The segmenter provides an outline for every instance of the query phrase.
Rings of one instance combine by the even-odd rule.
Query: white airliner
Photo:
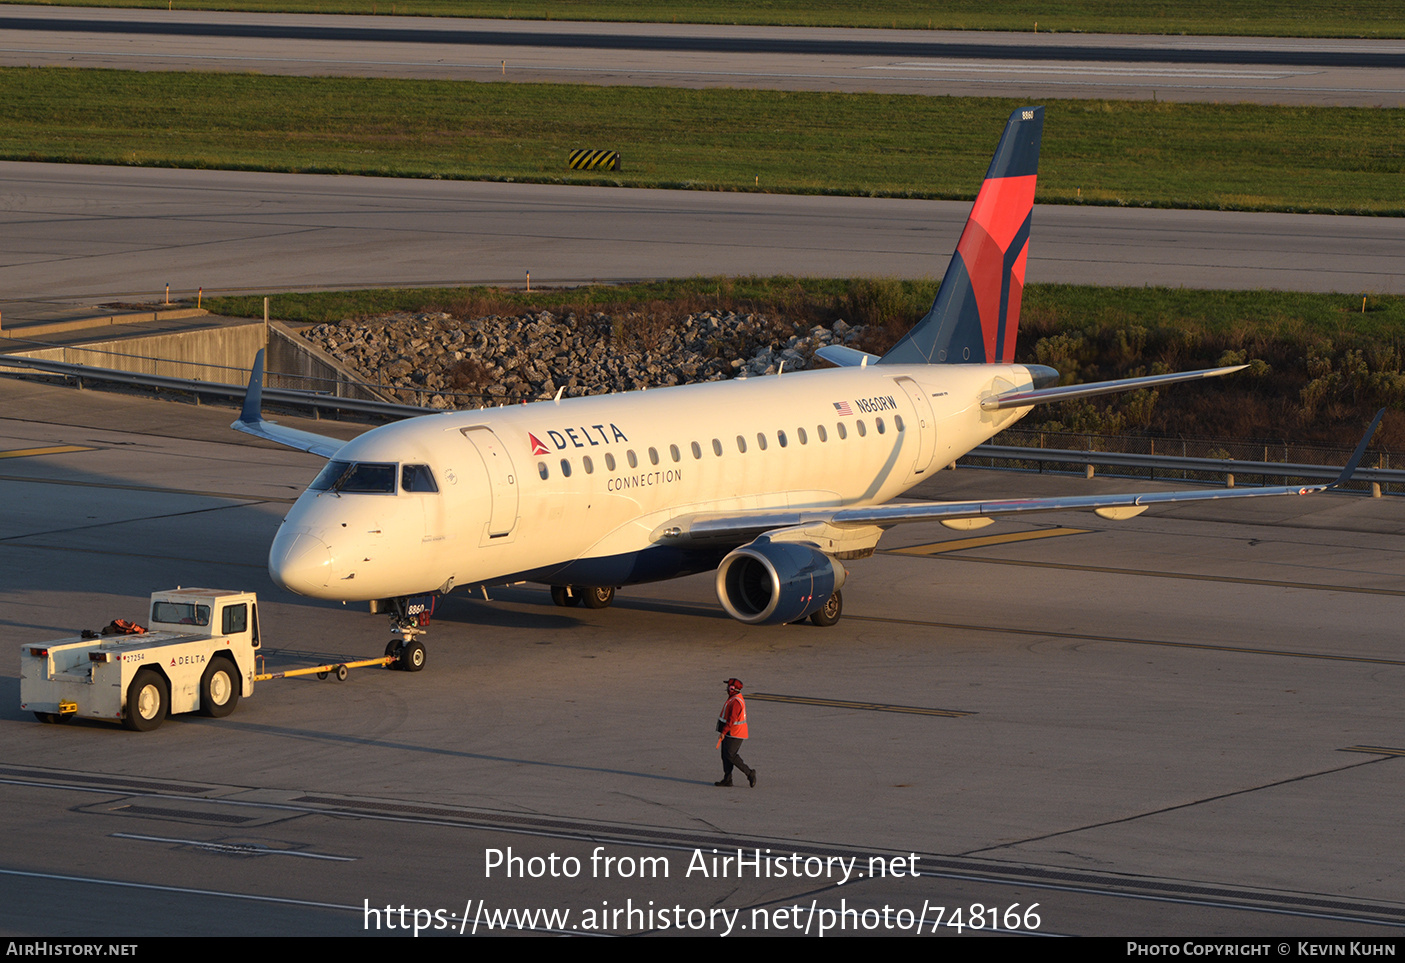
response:
[[[885,529],[905,522],[938,521],[957,529],[978,528],[999,515],[1089,508],[1108,518],[1129,518],[1155,503],[1313,493],[1341,485],[1361,460],[1374,423],[1341,476],[1329,485],[947,503],[888,503],[1013,423],[1038,404],[1226,374],[1234,367],[1065,387],[1047,366],[1013,364],[1044,108],[1030,107],[1012,113],[930,313],[882,358],[838,346],[820,351],[840,368],[431,415],[385,425],[345,443],[261,419],[262,351],[256,360],[238,430],[331,459],[286,516],[270,549],[269,568],[274,582],[298,594],[328,600],[388,600],[404,642],[391,642],[406,668],[419,668],[425,658],[411,597],[527,580],[552,586],[556,603],[606,607],[618,587],[716,569],[716,594],[729,616],[754,624],[839,620],[846,562],[871,555]]]

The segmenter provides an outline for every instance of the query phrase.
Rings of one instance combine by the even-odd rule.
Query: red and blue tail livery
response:
[[[1013,362],[1026,264],[1044,114],[1043,106],[1019,108],[1010,117],[931,310],[882,360],[884,364],[957,364],[1008,363]]]

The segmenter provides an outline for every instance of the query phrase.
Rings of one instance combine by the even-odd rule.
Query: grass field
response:
[[[1120,4],[1099,0],[1016,0],[995,5],[982,0],[946,0],[939,4],[909,0],[889,0],[860,4],[845,0],[763,0],[747,4],[732,0],[695,0],[666,4],[634,0],[369,0],[103,0],[101,4],[79,0],[49,0],[57,5],[128,7],[187,10],[224,10],[462,17],[856,27],[1033,31],[1122,33],[1400,38],[1405,35],[1405,11],[1399,3],[1368,0],[1328,0],[1311,4],[1290,0],[1236,0],[1232,3],[1205,0]]]
[[[947,198],[973,197],[1007,114],[1021,104],[1008,100],[887,95],[462,82],[14,68],[0,70],[0,159],[707,189]],[[1049,101],[1040,174],[1040,202],[1400,215],[1405,212],[1405,112],[1366,108],[1305,108],[1100,101]],[[620,150],[624,168],[618,173],[568,172],[566,154],[577,146]]]

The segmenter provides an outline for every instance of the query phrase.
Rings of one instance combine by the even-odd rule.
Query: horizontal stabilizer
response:
[[[841,367],[860,367],[873,364],[880,360],[879,356],[841,345],[828,345],[815,350],[815,355],[831,363]]]
[[[286,447],[311,453],[330,459],[345,443],[341,440],[281,426],[274,422],[263,420],[261,412],[262,390],[265,350],[260,349],[256,357],[239,419],[230,426],[234,429]]]
[[[1241,370],[1248,365],[1239,365],[1218,368],[1076,385],[1009,392],[983,399],[980,406],[985,410],[995,410],[1030,406],[1107,394],[1126,392],[1173,383],[1221,376]]]

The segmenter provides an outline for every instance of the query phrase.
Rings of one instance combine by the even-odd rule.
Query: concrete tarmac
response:
[[[0,162],[0,315],[20,301],[159,300],[168,282],[176,295],[344,288],[495,283],[571,284],[707,275],[752,275],[941,277],[971,206],[965,202],[648,190]],[[1036,209],[1027,277],[1036,282],[1333,291],[1352,294],[1405,292],[1405,238],[1394,218],[1041,206]]]
[[[42,725],[18,709],[17,662],[0,667],[0,875],[7,880],[0,932],[14,936],[404,933],[418,919],[431,933],[507,931],[907,933],[989,929],[1096,935],[1396,936],[1405,924],[1405,891],[1395,839],[1401,803],[1405,500],[1331,495],[1160,510],[1120,524],[1070,512],[982,530],[1011,539],[982,544],[934,525],[893,530],[875,558],[853,563],[839,625],[751,628],[724,617],[707,576],[622,590],[611,610],[559,609],[534,585],[450,597],[437,613],[425,672],[354,671],[346,683],[305,679],[265,683],[226,720],[178,717],[147,735],[99,724]],[[389,633],[380,617],[279,592],[265,574],[266,549],[285,507],[321,465],[318,458],[261,444],[226,429],[233,411],[24,382],[0,378],[0,617],[13,647],[143,616],[148,592],[181,583],[258,590],[270,669],[378,655]],[[730,675],[746,680],[758,787],[721,789],[713,722]],[[935,477],[924,494],[954,498],[1138,488],[1137,482],[960,470]],[[327,434],[352,435],[354,426],[279,419]],[[557,912],[500,919],[508,909]]]
[[[359,76],[690,87],[724,87],[1028,98],[1102,98],[1398,107],[1405,104],[1405,41],[1352,39],[1153,36],[938,31],[496,20],[376,16],[289,15],[5,5],[0,12],[0,64],[148,70],[250,71],[274,74]]]

